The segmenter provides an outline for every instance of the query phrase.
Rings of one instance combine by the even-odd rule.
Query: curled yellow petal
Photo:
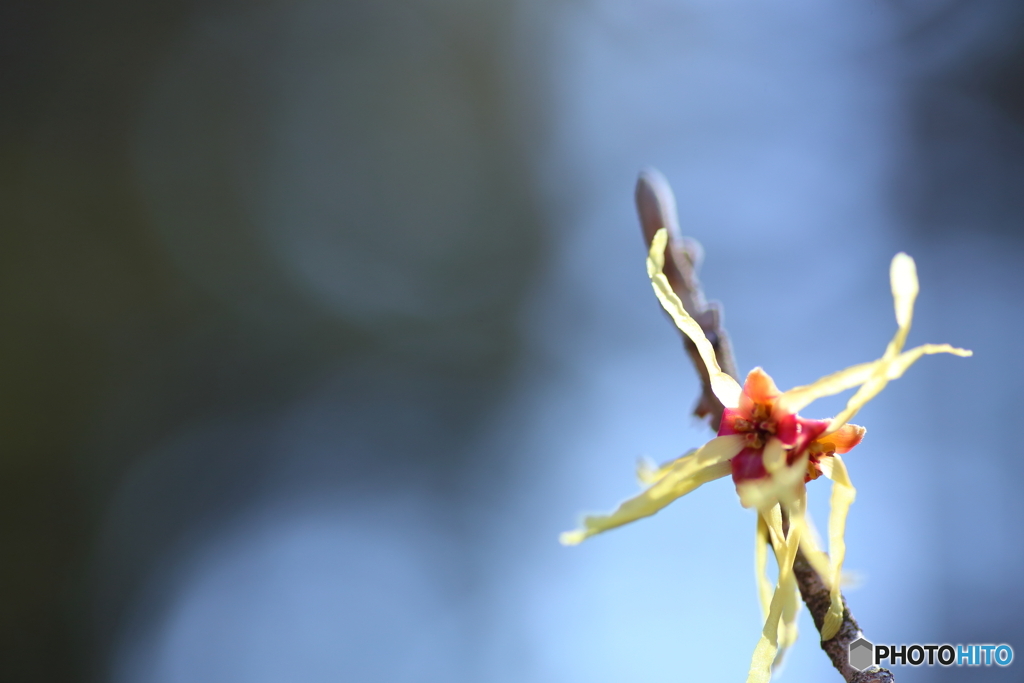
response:
[[[919,283],[914,260],[908,255],[902,252],[893,257],[890,268],[890,281],[898,330],[886,351],[884,358],[894,357],[902,351],[907,336],[910,330],[915,300],[919,292]]]
[[[967,358],[972,355],[971,351],[954,347],[948,344],[925,344],[900,354],[892,359],[882,359],[872,364],[876,366],[871,376],[849,400],[845,409],[832,419],[826,431],[819,439],[838,430],[858,413],[861,408],[882,390],[889,381],[899,378],[910,366],[924,355],[947,353]]]
[[[861,385],[869,379],[877,368],[878,360],[853,366],[821,378],[809,385],[799,386],[784,392],[778,399],[780,408],[790,413],[796,413],[817,399],[837,394],[857,386]]]
[[[851,482],[845,464],[840,456],[835,455],[831,476],[833,483],[830,505],[831,509],[829,523],[829,552],[831,559],[831,571],[830,582],[831,586],[829,611],[826,615],[821,632],[822,641],[829,640],[835,636],[842,622],[843,608],[840,590],[842,564],[845,558],[845,529],[849,508],[855,499],[856,491]]]
[[[641,483],[649,485],[654,483],[664,475],[662,467],[658,465],[648,457],[644,456],[638,459],[636,475],[638,479]]]
[[[708,371],[712,389],[717,397],[726,407],[735,408],[738,404],[741,388],[734,378],[723,372],[716,358],[713,347],[700,326],[686,310],[663,273],[664,263],[664,254],[668,241],[668,231],[663,227],[655,235],[652,241],[647,262],[647,269],[655,293],[664,310],[670,315],[676,325],[695,345]]]
[[[652,472],[646,472],[641,478],[645,476],[650,479],[652,484],[670,478],[674,480],[681,480],[711,465],[730,459],[743,449],[744,441],[742,435],[727,435],[714,438],[699,448],[691,451],[685,455],[661,466]]]
[[[731,471],[729,460],[742,449],[743,438],[734,434],[713,439],[692,454],[681,459],[644,492],[624,502],[613,512],[607,515],[593,515],[585,517],[582,529],[561,534],[560,542],[565,545],[576,545],[591,536],[654,514],[678,498],[692,491],[707,482],[729,475]]]
[[[759,511],[759,515],[765,523],[769,533],[769,540],[775,552],[777,563],[781,564],[785,545],[785,536],[782,525],[782,518],[780,504],[776,504],[768,509]]]
[[[859,364],[824,377],[811,384],[794,388],[782,394],[777,405],[786,412],[796,413],[818,398],[837,394],[860,385],[860,390],[850,400],[845,411],[833,419],[826,434],[834,432],[853,416],[859,409],[884,388],[887,382],[900,376],[909,366],[923,355],[938,353],[949,353],[967,357],[971,352],[945,344],[939,345],[929,344],[901,354],[912,324],[914,305],[919,292],[919,284],[915,263],[911,257],[901,252],[893,258],[890,269],[890,280],[898,329],[881,358],[872,362]]]
[[[779,574],[778,583],[770,604],[768,616],[765,621],[761,636],[755,648],[747,678],[747,683],[767,683],[771,676],[771,670],[779,651],[779,631],[782,618],[790,593],[788,586],[793,576],[793,563],[800,540],[802,525],[792,527],[784,545],[785,550],[779,564]],[[790,518],[801,513],[797,502],[790,510]]]
[[[758,514],[755,542],[755,576],[759,600],[761,607],[763,620],[767,618],[769,611],[772,594],[772,586],[767,574],[767,552],[770,542],[768,526],[762,514]]]
[[[654,461],[647,457],[640,458],[637,465],[637,477],[641,483],[649,485],[655,483],[663,477],[674,468],[681,466],[684,461],[691,458],[695,454],[698,449],[692,449],[679,458],[670,461],[659,466]]]
[[[768,535],[768,541],[774,552],[777,565],[781,566],[785,563],[786,541],[786,536],[783,530],[781,508],[777,502],[774,506],[758,512],[759,519],[763,522],[765,530]],[[768,585],[769,591],[767,597],[770,603],[771,593],[771,584],[765,575],[765,580]],[[765,617],[767,617],[767,604],[763,604]]]
[[[790,520],[790,526],[795,524],[802,525],[800,540],[800,548],[804,556],[821,578],[826,587],[830,587],[832,572],[828,557],[821,548],[817,540],[817,534],[806,512],[801,516]]]
[[[802,602],[795,576],[790,575],[787,579],[779,588],[783,596],[783,610],[779,626],[779,647],[773,665],[773,671],[778,671],[782,666],[786,652],[797,641],[799,633],[798,623]]]
[[[806,496],[802,493],[787,509],[789,516],[789,533],[782,547],[783,551],[778,557],[780,572],[777,591],[781,592],[783,605],[778,628],[778,649],[772,667],[773,672],[778,671],[783,664],[786,652],[796,641],[798,636],[798,628],[797,624],[802,603],[797,582],[792,570],[797,548],[804,547],[805,535],[809,529],[806,519]]]
[[[639,495],[624,502],[610,515],[591,515],[584,518],[582,529],[560,534],[560,542],[564,545],[575,545],[592,536],[654,514],[675,500],[692,491],[705,483],[730,475],[731,469],[728,461],[711,465],[682,479],[673,478],[670,483],[663,479]]]
[[[762,634],[755,648],[747,678],[745,683],[769,683],[771,676],[771,669],[778,651],[778,628],[784,603],[784,596],[781,591],[776,590],[772,600],[769,615],[762,630]]]

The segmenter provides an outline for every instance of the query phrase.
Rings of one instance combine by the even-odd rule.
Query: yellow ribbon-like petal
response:
[[[811,521],[809,514],[805,513],[800,520],[804,526],[802,531],[800,548],[805,557],[821,578],[826,587],[831,587],[831,569],[828,557],[821,548],[817,540],[817,533]]]
[[[783,591],[783,609],[780,621],[779,636],[779,647],[772,670],[778,670],[782,665],[786,651],[795,643],[798,637],[798,628],[797,623],[802,603],[791,560],[789,571],[777,589]],[[790,509],[790,532],[791,538],[786,540],[798,544],[802,547],[804,534],[807,528],[803,521],[805,504],[802,499],[800,505]],[[793,529],[798,527],[795,537]],[[793,555],[795,561],[795,551]]]
[[[805,407],[817,399],[837,394],[857,386],[861,385],[869,379],[877,368],[878,361],[874,361],[856,365],[826,376],[810,384],[793,388],[780,395],[777,405],[787,413],[797,413]]]
[[[675,468],[682,465],[683,461],[689,459],[695,454],[698,449],[692,449],[679,458],[670,461],[659,466],[652,459],[645,457],[641,458],[637,465],[637,477],[641,483],[648,485],[655,483]]]
[[[778,636],[779,640],[778,649],[772,667],[773,671],[778,671],[783,665],[786,653],[791,646],[797,641],[799,633],[798,623],[802,602],[795,576],[791,573],[778,588],[782,593],[783,607],[782,615],[780,619]]]
[[[753,655],[746,683],[768,683],[771,676],[771,668],[774,662],[778,649],[778,629],[784,602],[784,594],[777,589],[773,596],[769,613]]]
[[[762,618],[766,619],[769,612],[772,593],[772,586],[767,574],[767,551],[770,544],[769,529],[763,516],[760,512],[757,516],[757,523],[755,543],[755,576],[759,600],[762,612]]]
[[[576,545],[589,537],[656,513],[675,500],[708,482],[728,475],[731,471],[729,460],[742,449],[743,437],[736,435],[729,435],[714,438],[692,454],[681,459],[644,492],[624,502],[612,514],[587,516],[583,521],[583,529],[562,533],[559,541],[565,545]]]
[[[669,462],[652,471],[641,462],[637,476],[643,481],[655,484],[670,477],[674,480],[681,480],[709,466],[733,458],[743,447],[743,437],[739,435],[728,435],[714,438],[699,448],[692,450],[685,455]]]
[[[781,509],[779,503],[766,510],[761,510],[760,513],[766,524],[770,535],[769,539],[772,545],[775,550],[777,562],[781,563],[783,550],[785,546],[785,535],[783,531]]]
[[[784,545],[785,551],[779,564],[779,574],[778,583],[770,604],[769,613],[753,655],[746,683],[769,683],[771,671],[779,650],[779,633],[781,621],[791,593],[788,587],[793,577],[793,563],[800,541],[802,525],[791,526]],[[801,514],[799,502],[790,511],[790,517]]]
[[[783,533],[781,509],[778,504],[767,510],[759,512],[755,550],[755,564],[759,601],[761,605],[763,617],[767,620],[773,595],[771,584],[766,573],[767,549],[769,545],[774,549],[777,562],[781,569],[789,561],[792,567],[792,561],[787,559],[787,543],[794,538],[799,538],[799,547],[805,554],[814,553],[821,558],[821,564],[814,563],[821,576],[826,580],[830,575],[828,561],[824,554],[819,550],[813,536],[815,532],[806,513],[806,499],[802,496],[796,505],[788,507],[790,528],[799,527],[799,535],[786,540]],[[794,644],[798,636],[797,624],[802,603],[794,573],[789,573],[784,582],[780,585],[782,609],[777,628],[778,649],[774,659],[773,670],[778,670],[781,665],[786,649]],[[787,576],[784,571],[781,576]]]
[[[900,252],[892,260],[890,268],[890,280],[898,329],[897,333],[891,341],[885,353],[884,358],[891,358],[901,353],[911,326],[915,301],[919,291],[919,284],[914,260],[907,254]]]
[[[670,315],[676,325],[695,345],[709,373],[712,390],[725,407],[734,408],[738,405],[741,388],[734,378],[723,372],[716,358],[713,347],[700,326],[686,310],[663,273],[664,263],[664,254],[668,241],[668,231],[663,227],[655,235],[652,241],[647,262],[647,269],[655,293],[664,310]]]
[[[871,376],[849,400],[843,411],[833,418],[826,431],[819,439],[835,432],[856,415],[859,410],[885,387],[889,381],[900,378],[910,366],[924,355],[947,353],[967,358],[972,355],[971,351],[954,347],[948,344],[925,344],[888,359],[881,359],[873,363],[876,367]]]
[[[786,412],[795,413],[819,398],[837,394],[860,385],[858,392],[850,399],[845,410],[833,419],[825,435],[830,434],[838,429],[850,419],[869,401],[883,389],[888,382],[901,376],[906,369],[924,354],[949,353],[961,356],[970,356],[971,352],[944,344],[926,344],[901,354],[911,327],[915,301],[920,289],[914,260],[905,253],[899,253],[893,258],[890,269],[890,280],[898,329],[881,358],[872,362],[859,364],[824,377],[811,384],[794,388],[780,395],[777,405]]]
[[[829,523],[829,551],[831,559],[831,582],[830,607],[821,630],[821,638],[824,642],[834,637],[842,623],[843,609],[840,589],[842,565],[845,558],[845,528],[848,511],[856,496],[856,491],[850,479],[844,462],[839,455],[833,455],[834,462],[831,474],[833,485],[830,505],[831,509]]]

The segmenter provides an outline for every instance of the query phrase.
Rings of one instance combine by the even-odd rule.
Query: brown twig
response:
[[[849,645],[861,636],[859,625],[850,613],[844,596],[843,599],[843,621],[837,633],[832,639],[822,642],[821,646],[837,669],[848,683],[893,683],[894,677],[888,670],[875,668],[864,671],[857,671],[850,666],[848,661]],[[810,565],[802,553],[798,552],[794,564],[794,571],[803,599],[811,614],[816,628],[820,631],[830,604],[830,592],[818,574]]]
[[[641,173],[636,188],[636,203],[644,238],[648,248],[657,230],[666,227],[670,237],[664,272],[672,288],[680,298],[686,310],[698,323],[713,346],[723,371],[735,378],[738,374],[728,337],[723,326],[723,318],[719,303],[706,301],[696,272],[703,257],[703,252],[699,243],[680,234],[674,195],[666,179],[656,170],[650,169]],[[711,427],[717,432],[722,416],[723,406],[713,393],[708,372],[694,344],[680,332],[691,361],[702,377],[702,393],[693,413],[700,418],[709,417]]]
[[[650,169],[641,173],[636,188],[636,202],[642,230],[648,249],[656,232],[663,227],[667,228],[669,235],[664,271],[668,281],[690,315],[699,323],[715,350],[718,361],[724,371],[739,381],[734,357],[724,327],[720,304],[706,302],[696,271],[702,258],[702,249],[696,241],[682,237],[679,230],[675,199],[667,180],[656,170]],[[889,670],[875,669],[859,672],[849,665],[849,644],[860,637],[860,628],[850,613],[844,596],[843,622],[835,636],[820,644],[847,683],[892,683],[894,679]],[[825,584],[799,550],[793,567],[802,597],[820,633],[830,603],[830,593]],[[710,426],[717,432],[724,408],[712,390],[707,370],[692,342],[683,334],[684,343],[694,366],[702,377],[702,393],[694,412],[699,418],[709,417]]]

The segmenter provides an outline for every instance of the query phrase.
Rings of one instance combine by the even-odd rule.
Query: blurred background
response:
[[[923,287],[911,343],[946,342],[974,349],[975,358],[927,357],[860,413],[869,436],[847,459],[860,494],[849,519],[847,566],[860,580],[846,595],[868,638],[881,643],[1009,643],[1024,653],[1021,588],[1024,460],[1019,457],[1024,215],[1024,5],[1014,1],[500,0],[5,1],[0,16],[0,682],[577,682],[743,680],[760,627],[752,573],[753,521],[725,480],[707,486],[653,518],[569,549],[555,541],[586,510],[606,510],[637,490],[632,468],[641,454],[664,461],[708,440],[708,430],[689,415],[699,383],[647,284],[631,193],[638,169],[657,165],[677,190],[683,231],[704,243],[706,294],[723,302],[742,372],[763,364],[784,389],[880,354],[894,329],[886,270],[901,249],[916,256]],[[807,621],[781,680],[837,680]],[[897,669],[899,681],[1020,681],[1021,661],[1006,669]],[[825,524],[827,484],[811,485],[812,513]],[[838,398],[805,411],[813,418],[835,413]]]

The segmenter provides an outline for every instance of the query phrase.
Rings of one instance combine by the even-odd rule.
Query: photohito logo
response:
[[[947,666],[1009,666],[1013,660],[1013,648],[1006,644],[995,645],[991,644],[954,645],[950,644],[876,645],[862,637],[849,644],[849,662],[854,669],[861,671],[873,665],[880,665],[884,662],[890,665],[896,664],[917,666],[925,664]]]

